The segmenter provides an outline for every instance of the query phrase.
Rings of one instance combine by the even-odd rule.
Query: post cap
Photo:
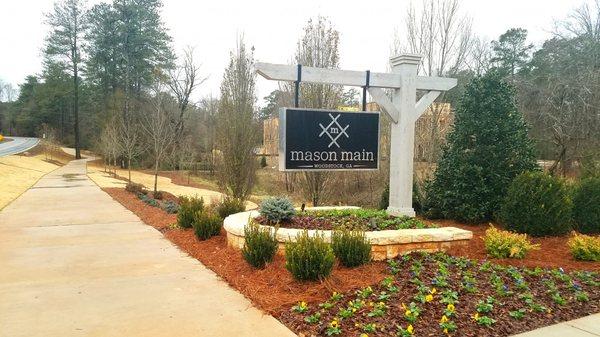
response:
[[[403,54],[398,55],[390,58],[390,63],[392,67],[394,67],[405,64],[418,65],[420,64],[422,57],[420,54],[403,53]]]

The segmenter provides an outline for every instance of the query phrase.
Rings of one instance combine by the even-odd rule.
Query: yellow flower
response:
[[[474,321],[478,321],[479,319],[479,314],[477,313],[475,313],[472,317]]]
[[[368,334],[364,333],[363,333],[359,336],[362,337],[369,337]]]
[[[381,301],[382,302],[377,303],[381,306],[385,306],[385,303]]]
[[[443,315],[440,321],[441,323],[445,323],[449,321],[449,320],[446,315]]]
[[[369,306],[373,306],[374,304],[374,302],[369,302]]]
[[[402,302],[401,307],[406,310],[407,308],[406,304],[404,302],[403,304]]]
[[[354,307],[352,309],[353,314],[355,312],[356,312],[357,309]]]
[[[414,329],[412,325],[411,323],[410,326],[409,324],[406,330],[408,333],[412,335],[414,330]]]
[[[307,307],[307,303],[303,301],[300,303],[300,307],[305,308]]]
[[[334,320],[329,323],[331,324],[329,324],[331,328],[336,328],[338,327],[338,323],[337,320],[334,319]]]
[[[412,314],[411,310],[408,310],[408,308],[405,312],[405,316],[410,316]]]
[[[446,328],[442,331],[446,334],[448,334],[448,329]]]
[[[433,301],[433,295],[429,294],[425,297],[426,302],[430,302]]]
[[[455,307],[454,305],[450,303],[450,304],[447,305],[447,309],[449,312],[453,312],[455,311]]]
[[[431,294],[433,294],[437,293],[437,289],[436,288],[432,288],[430,291]]]

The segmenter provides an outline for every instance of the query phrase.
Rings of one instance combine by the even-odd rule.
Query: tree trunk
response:
[[[76,58],[77,56],[77,44],[76,46],[77,41],[75,39],[75,46],[72,51],[73,59],[73,67],[74,73],[73,71],[74,76],[73,80],[74,88],[73,111],[74,111],[74,126],[75,148],[75,159],[81,159],[80,146],[79,122],[78,99],[78,84],[79,86],[78,77],[78,63]]]
[[[157,184],[158,168],[159,163],[158,158],[155,162],[155,169],[154,186],[154,193],[158,192],[157,191]]]
[[[130,184],[131,182],[131,159],[132,158],[128,157],[128,180]]]

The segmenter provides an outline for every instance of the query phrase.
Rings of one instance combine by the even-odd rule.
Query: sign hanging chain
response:
[[[370,70],[367,70],[366,73],[366,79],[365,86],[363,86],[362,103],[362,111],[366,111],[367,109],[367,90],[370,84]]]
[[[299,94],[300,86],[302,71],[302,66],[303,65],[299,64],[297,66],[297,79],[295,82],[295,92],[294,103],[294,107],[297,108],[299,107]]]

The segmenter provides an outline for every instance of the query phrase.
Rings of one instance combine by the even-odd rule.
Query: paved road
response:
[[[129,336],[267,336],[290,337],[295,335],[272,317],[259,311],[243,296],[231,288],[200,263],[179,250],[154,229],[142,223],[139,218],[101,191],[85,174],[85,160],[76,160],[50,173],[0,212],[0,337]]]
[[[39,142],[39,138],[17,137],[5,137],[13,140],[9,141],[0,143],[0,157],[19,153],[24,152],[36,146]]]

